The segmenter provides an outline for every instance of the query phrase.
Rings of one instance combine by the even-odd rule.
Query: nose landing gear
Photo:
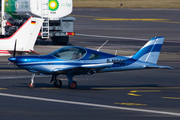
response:
[[[28,84],[28,88],[34,88],[34,78],[36,74],[34,73],[33,72],[31,79],[31,80]]]

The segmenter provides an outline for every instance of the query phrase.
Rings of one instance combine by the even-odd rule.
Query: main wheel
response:
[[[28,83],[28,88],[34,88],[34,82],[32,85],[31,82]]]
[[[68,86],[70,89],[76,89],[77,85],[77,83],[75,82],[71,82],[73,83],[69,83]]]
[[[60,79],[56,79],[53,84],[54,84],[54,87],[60,88],[62,85],[62,81]]]

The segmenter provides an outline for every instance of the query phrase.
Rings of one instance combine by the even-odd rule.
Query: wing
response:
[[[94,74],[96,69],[97,70],[99,71],[105,68],[108,68],[112,66],[114,64],[112,63],[102,63],[100,64],[90,64],[77,66],[73,65],[68,65],[66,66],[65,64],[63,68],[55,68],[51,71],[54,73],[67,73],[68,71],[75,70],[74,73],[77,74],[87,74],[85,73],[89,74],[92,70]]]

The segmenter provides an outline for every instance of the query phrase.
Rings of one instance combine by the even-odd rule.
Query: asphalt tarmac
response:
[[[7,65],[7,57],[1,57],[0,70],[0,108],[0,120],[19,119],[17,120],[24,119],[30,120],[35,119],[60,119],[67,120],[72,119],[85,120],[83,119],[104,120],[127,120],[131,119],[136,120],[179,120],[180,116],[180,84],[179,80],[180,76],[180,39],[180,15],[179,17],[180,10],[157,10],[147,9],[143,10],[119,9],[107,9],[75,8],[72,14],[76,19],[74,26],[77,36],[70,38],[69,45],[76,45],[96,49],[104,43],[108,38],[109,42],[103,47],[102,51],[112,53],[117,49],[119,55],[132,55],[146,43],[150,39],[155,36],[165,36],[165,41],[163,45],[158,64],[161,65],[172,66],[174,70],[155,69],[115,72],[81,76],[75,76],[74,79],[78,85],[77,89],[73,90],[67,87],[67,83],[66,76],[59,76],[63,83],[62,88],[58,89],[54,88],[52,82],[50,84],[51,76],[47,76],[37,75],[35,78],[35,89],[28,89],[27,84],[31,78],[31,73],[15,68],[13,64]],[[62,46],[51,46],[51,40],[43,41],[37,40],[35,50],[41,54],[46,54]]]

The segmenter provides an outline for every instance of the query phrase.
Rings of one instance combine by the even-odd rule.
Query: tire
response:
[[[53,45],[66,45],[67,44],[69,40],[69,36],[54,36],[53,35],[52,40]]]
[[[58,79],[56,80],[55,80],[53,84],[54,84],[54,87],[59,88],[62,86],[62,81]]]
[[[34,88],[34,84],[31,84],[31,82],[28,83],[28,88],[32,88],[30,89]]]
[[[71,82],[73,83],[69,83],[68,86],[70,89],[76,89],[77,85],[77,83],[75,82]]]

